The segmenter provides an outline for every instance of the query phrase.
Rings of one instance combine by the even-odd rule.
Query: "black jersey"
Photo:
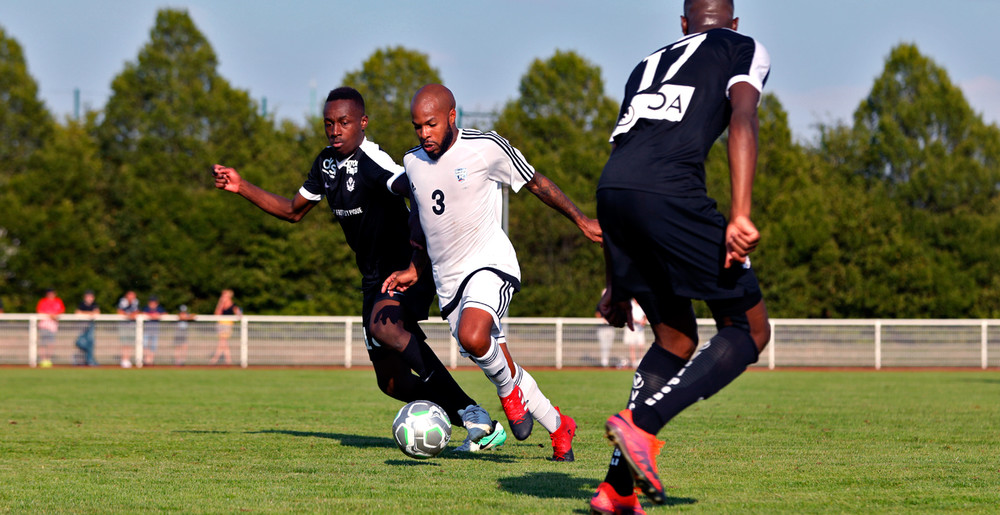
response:
[[[732,112],[728,98],[729,88],[737,82],[748,82],[760,91],[769,76],[770,60],[764,47],[751,38],[728,29],[720,28],[687,36],[649,55],[636,66],[628,79],[617,125],[610,136],[615,147],[603,171],[598,188],[615,188],[634,189],[675,196],[692,196],[705,194],[704,161],[711,146],[727,127]]]
[[[325,148],[316,158],[308,177],[299,192],[306,199],[317,201],[325,196],[332,212],[342,227],[348,244],[355,253],[357,266],[363,277],[361,286],[365,289],[379,286],[390,273],[406,268],[409,264],[412,251],[409,241],[408,210],[403,198],[390,191],[390,183],[404,171],[375,144],[366,139],[351,157],[338,162],[331,147]]]

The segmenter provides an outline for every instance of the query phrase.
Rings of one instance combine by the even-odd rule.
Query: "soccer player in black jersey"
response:
[[[412,254],[408,211],[404,198],[410,193],[403,169],[375,144],[364,138],[368,122],[362,95],[353,88],[342,87],[330,91],[324,107],[324,125],[329,144],[316,158],[305,182],[292,199],[266,191],[242,178],[236,170],[217,164],[213,166],[216,187],[239,194],[269,214],[292,223],[299,221],[325,196],[332,211],[344,231],[347,242],[356,255],[356,263],[362,275],[363,317],[366,343],[380,390],[399,401],[429,400],[443,407],[455,425],[459,419],[469,431],[468,439],[456,450],[475,451],[498,447],[506,441],[506,431],[464,392],[428,345],[417,322],[427,318],[435,287],[429,278],[420,286],[403,294],[382,294],[381,284],[390,273],[408,266]]]
[[[748,258],[761,238],[750,217],[752,184],[757,160],[758,102],[771,65],[766,51],[755,39],[738,34],[732,0],[685,0],[681,26],[684,37],[644,58],[636,67],[627,82],[619,120],[611,139],[614,147],[600,179],[597,194],[598,218],[603,230],[608,282],[600,308],[611,325],[631,325],[629,299],[636,297],[646,314],[656,337],[636,371],[627,408],[607,420],[607,436],[616,445],[606,477],[589,503],[598,514],[643,512],[633,488],[636,484],[655,504],[666,501],[655,460],[662,443],[654,436],[677,414],[696,401],[712,396],[755,362],[770,338],[770,328],[762,294]],[[704,161],[711,146],[727,127],[732,206],[728,222],[706,193]],[[690,299],[706,300],[716,322],[718,333],[698,350],[697,325]]]

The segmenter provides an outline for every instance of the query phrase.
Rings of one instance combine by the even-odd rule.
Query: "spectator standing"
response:
[[[120,341],[122,348],[121,368],[131,368],[132,364],[130,359],[132,347],[135,342],[135,319],[140,312],[140,305],[135,292],[129,289],[119,300],[117,306],[117,313],[122,316],[127,320],[120,323],[118,327]]]
[[[648,321],[644,312],[638,302],[633,298],[631,301],[632,319],[633,323],[631,327],[627,325],[624,328],[623,342],[629,352],[629,358],[632,368],[638,368],[640,360],[640,356],[644,354],[645,338],[644,330]],[[641,348],[642,354],[639,353]]]
[[[39,345],[38,349],[39,365],[43,368],[47,368],[52,366],[52,346],[55,342],[58,329],[58,316],[65,313],[65,307],[61,298],[59,298],[55,290],[50,288],[46,290],[44,297],[39,300],[36,307],[36,312],[45,316],[40,319],[38,323],[39,335]]]
[[[228,342],[232,334],[233,330],[234,321],[230,320],[222,320],[218,322],[217,331],[218,340],[217,347],[210,360],[210,364],[218,364],[221,360],[227,365],[231,365],[231,354]],[[218,316],[242,316],[242,311],[234,302],[234,292],[230,289],[224,289],[221,294],[214,312]]]
[[[76,345],[84,355],[84,364],[91,366],[98,366],[94,353],[96,342],[95,332],[96,324],[94,317],[100,314],[100,309],[96,302],[95,293],[91,290],[87,290],[83,295],[82,299],[76,309],[75,314],[91,316],[91,320],[87,322],[86,326],[77,338]]]
[[[161,305],[157,296],[151,296],[148,300],[146,305],[141,309],[146,318],[144,325],[143,340],[144,355],[143,353],[143,364],[147,366],[153,365],[155,360],[155,354],[158,348],[158,344],[160,325],[160,319],[166,312],[165,308]]]
[[[602,367],[608,367],[610,363],[610,352],[613,344],[615,329],[605,321],[603,315],[600,311],[599,303],[595,311],[595,317],[602,320],[603,324],[597,328],[597,336],[599,347],[600,363]],[[602,298],[604,293],[602,290]]]
[[[174,366],[183,366],[186,362],[188,339],[189,322],[195,319],[195,315],[190,313],[187,306],[183,304],[179,306],[178,318],[178,322],[175,328],[174,337]]]

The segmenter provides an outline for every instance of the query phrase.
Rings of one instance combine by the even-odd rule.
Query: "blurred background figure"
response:
[[[144,324],[143,341],[143,365],[153,366],[155,359],[155,354],[158,349],[158,345],[160,326],[160,319],[166,312],[165,308],[161,305],[157,296],[150,296],[146,305],[142,309],[142,313],[148,318]]]
[[[217,331],[218,341],[216,349],[209,361],[213,365],[223,361],[227,365],[231,364],[231,355],[228,341],[232,334],[233,330],[234,321],[230,320],[224,320],[218,322]],[[234,303],[234,292],[230,289],[224,289],[221,294],[214,312],[215,315],[229,315],[242,316],[241,308]]]
[[[597,334],[599,349],[600,363],[602,367],[609,367],[610,353],[614,338],[615,329],[605,320],[600,310],[599,304],[595,310],[594,318],[602,319],[603,325],[597,328]],[[601,292],[603,297],[606,290]]]
[[[100,309],[96,302],[95,293],[91,290],[87,290],[83,295],[82,299],[76,309],[75,313],[79,315],[87,315],[91,317],[84,328],[78,336],[75,343],[76,347],[81,351],[83,358],[80,364],[84,364],[88,366],[98,366],[95,356],[94,351],[96,344],[96,337],[95,333],[96,323],[93,318],[100,314]]]
[[[135,343],[135,319],[140,311],[140,306],[135,291],[129,290],[119,300],[117,306],[117,313],[126,318],[126,321],[119,323],[118,329],[121,346],[121,368],[131,368],[132,364],[130,359],[132,348]]]
[[[626,325],[624,329],[623,343],[628,348],[629,354],[629,358],[632,368],[637,368],[641,358],[645,353],[644,348],[646,344],[644,330],[645,327],[648,322],[646,315],[636,300],[632,298],[631,303],[633,326],[631,329]]]
[[[195,319],[195,315],[190,313],[187,306],[183,304],[179,306],[178,319],[174,334],[174,366],[183,366],[186,362],[188,339],[189,322]]]
[[[36,308],[36,312],[45,316],[38,321],[39,338],[38,355],[40,367],[47,368],[52,366],[52,347],[55,343],[58,327],[58,316],[65,313],[65,307],[62,299],[58,297],[56,291],[50,288],[46,290],[45,295],[38,302]]]

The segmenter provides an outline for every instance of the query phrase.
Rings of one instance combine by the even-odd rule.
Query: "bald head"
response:
[[[446,87],[440,84],[428,84],[419,89],[414,96],[411,103],[411,111],[419,104],[422,106],[428,104],[432,104],[437,108],[446,111],[456,108],[456,102],[453,93]]]
[[[435,160],[451,147],[454,142],[457,131],[456,122],[456,104],[454,96],[450,90],[441,84],[428,84],[417,91],[411,102],[411,113],[412,121],[417,137],[428,156]]]
[[[716,28],[729,28],[737,31],[738,19],[734,17],[734,0],[684,0],[684,13],[681,18],[682,24],[682,30],[685,35],[702,32]]]

